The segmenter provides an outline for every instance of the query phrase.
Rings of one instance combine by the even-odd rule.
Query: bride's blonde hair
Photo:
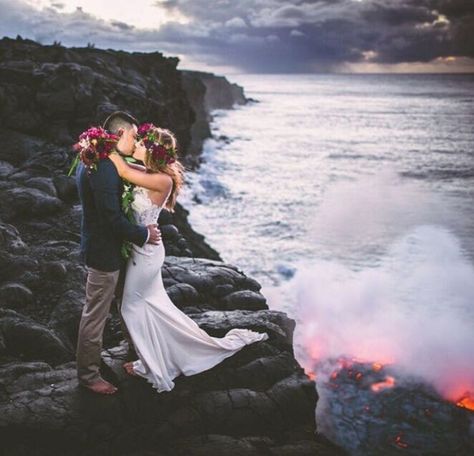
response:
[[[173,179],[173,186],[169,197],[164,207],[173,213],[176,202],[184,182],[184,174],[185,168],[179,160],[178,156],[176,156],[173,162],[165,164],[159,162],[154,157],[149,147],[146,151],[144,163],[147,169],[152,172],[159,172],[167,174]],[[155,143],[158,143],[162,145],[167,149],[174,149],[177,153],[179,147],[178,142],[174,134],[170,130],[163,128],[156,127],[152,130],[157,136]]]

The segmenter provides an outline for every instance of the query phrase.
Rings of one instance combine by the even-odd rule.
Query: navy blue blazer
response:
[[[83,260],[87,266],[103,271],[116,271],[122,266],[121,248],[123,241],[129,241],[141,247],[145,244],[148,234],[147,227],[131,223],[121,209],[121,198],[123,190],[123,183],[112,161],[105,159],[98,161],[97,169],[89,174],[81,161],[76,172],[76,182],[82,206],[81,235],[81,252]]]

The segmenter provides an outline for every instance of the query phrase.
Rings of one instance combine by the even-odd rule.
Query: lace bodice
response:
[[[161,206],[159,206],[152,202],[148,195],[148,190],[142,187],[136,186],[133,191],[134,200],[131,205],[132,210],[134,214],[136,222],[141,225],[145,225],[145,226],[156,223],[161,210],[166,202]],[[162,243],[158,244],[158,245],[147,243],[140,247],[134,244],[133,249],[136,253],[150,256],[155,254],[157,248],[164,248]]]
[[[134,200],[131,206],[136,220],[138,224],[143,225],[149,225],[157,222],[157,220],[163,206],[159,206],[152,202],[148,195],[148,190],[142,187],[136,186],[133,191]]]

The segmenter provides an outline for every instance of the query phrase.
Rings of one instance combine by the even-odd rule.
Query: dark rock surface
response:
[[[103,376],[119,386],[119,394],[101,397],[77,386],[74,352],[84,297],[85,270],[79,259],[79,228],[81,211],[73,178],[65,176],[71,160],[70,146],[77,134],[91,123],[96,123],[113,109],[128,109],[144,120],[152,121],[176,131],[186,159],[187,148],[198,147],[206,129],[203,123],[192,140],[196,108],[203,113],[225,96],[222,80],[215,84],[221,93],[205,103],[213,84],[202,82],[202,74],[193,84],[200,89],[190,102],[191,72],[186,76],[188,85],[184,90],[181,72],[176,69],[177,59],[164,57],[160,52],[148,54],[40,45],[31,41],[0,39],[0,334],[0,454],[15,455],[231,455],[335,455],[341,452],[315,433],[316,390],[293,356],[292,339],[295,322],[283,313],[269,310],[257,282],[232,265],[222,263],[218,254],[187,222],[187,211],[179,206],[175,215],[163,210],[159,221],[167,254],[163,272],[164,285],[173,302],[213,336],[221,337],[234,326],[269,332],[269,340],[250,345],[212,369],[190,377],[180,376],[173,391],[159,394],[143,379],[128,377],[121,367],[128,354],[115,304],[104,331]],[[232,93],[240,100],[235,86]]]
[[[243,88],[236,84],[229,82],[224,76],[217,76],[211,73],[196,71],[183,71],[186,77],[194,78],[200,80],[204,85],[206,89],[206,93],[204,97],[204,110],[209,113],[215,109],[230,109],[236,104],[245,104],[248,100],[245,96]]]
[[[212,111],[215,109],[232,109],[234,105],[246,104],[250,99],[246,98],[242,87],[235,84],[231,83],[224,77],[204,72],[187,70],[182,72],[182,77],[183,87],[186,92],[189,101],[195,113],[195,120],[191,128],[191,134],[192,138],[188,151],[189,159],[188,161],[194,165],[199,165],[203,141],[211,136],[209,124],[212,120]]]
[[[376,366],[372,363],[360,362],[345,358],[325,360],[322,371],[332,373],[318,375],[318,390],[323,398],[318,406],[319,424],[325,434],[345,448],[351,455],[364,456],[393,456],[401,454],[409,456],[458,456],[474,454],[474,444],[472,424],[474,419],[471,411],[443,398],[434,388],[421,378],[411,375],[394,365]],[[374,385],[380,387],[374,391]]]

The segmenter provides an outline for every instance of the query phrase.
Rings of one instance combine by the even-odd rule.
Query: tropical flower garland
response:
[[[84,163],[89,173],[97,169],[97,163],[102,159],[106,159],[115,147],[119,138],[115,135],[109,133],[101,127],[91,127],[79,135],[79,141],[72,146],[76,153],[67,176],[71,176],[81,160]],[[136,221],[131,208],[134,199],[133,194],[134,185],[127,181],[124,181],[124,187],[121,199],[121,204],[122,210],[130,222],[136,224]],[[131,242],[126,241],[122,243],[121,252],[123,258],[127,259],[130,257],[132,246]],[[126,157],[126,161],[135,161]]]
[[[161,132],[166,130],[157,127],[152,123],[143,123],[138,128],[138,137],[142,140],[144,145],[151,155],[158,167],[163,167],[176,161],[177,157],[177,150],[172,144],[168,144],[163,141],[162,138]]]
[[[131,207],[134,200],[133,191],[135,185],[125,180],[123,182],[124,188],[123,190],[121,204],[122,202],[122,210],[128,219],[131,223],[135,224],[137,223],[135,218]],[[124,259],[128,259],[131,255],[133,244],[129,241],[123,241],[121,248],[121,254]]]
[[[67,176],[71,176],[71,175],[81,160],[83,162],[89,172],[97,169],[98,160],[107,158],[116,145],[118,140],[118,136],[113,134],[109,133],[101,127],[91,127],[79,135],[79,141],[72,146],[76,154]]]

